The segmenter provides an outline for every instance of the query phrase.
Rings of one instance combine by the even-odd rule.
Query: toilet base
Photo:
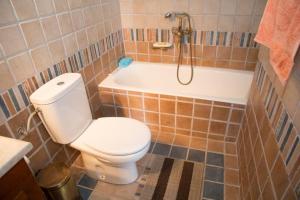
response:
[[[134,182],[138,177],[138,172],[137,167],[135,162],[116,165],[109,163],[103,162],[99,160],[95,157],[86,153],[82,152],[81,152],[84,164],[87,171],[87,174],[91,177],[104,182],[115,184],[128,184]]]

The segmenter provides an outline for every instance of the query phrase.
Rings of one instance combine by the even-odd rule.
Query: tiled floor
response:
[[[147,155],[137,163],[140,176],[134,183],[126,185],[114,185],[95,180],[84,174],[84,170],[78,170],[83,166],[80,156],[73,165],[73,170],[77,173],[81,174],[78,180],[78,187],[83,199],[127,200],[131,199],[138,200],[143,200],[152,199],[156,200],[163,199],[169,200],[178,199],[182,200],[187,199],[193,200],[204,199],[231,199],[229,200],[239,199],[239,181],[238,170],[230,167],[233,164],[227,164],[229,168],[225,167],[224,155],[212,152],[207,152],[175,146],[171,146],[159,143],[152,143],[151,147]]]

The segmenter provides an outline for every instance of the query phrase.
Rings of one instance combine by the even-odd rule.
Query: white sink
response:
[[[0,136],[0,178],[7,172],[19,161],[33,148],[32,144],[28,142],[11,138],[5,137]]]

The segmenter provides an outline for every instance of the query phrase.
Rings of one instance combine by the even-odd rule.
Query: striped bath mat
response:
[[[98,183],[90,198],[90,199],[127,200],[131,199],[138,200],[197,200],[201,199],[202,186],[203,182],[203,178],[204,164],[169,158],[157,155],[149,155],[142,163],[138,163],[138,167],[141,175],[136,182],[126,185],[116,185],[104,183]]]

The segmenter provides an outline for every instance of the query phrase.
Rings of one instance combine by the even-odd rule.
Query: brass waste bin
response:
[[[54,200],[77,200],[81,199],[75,183],[71,175],[70,169],[63,163],[55,163],[49,165],[45,168],[40,171],[37,176],[37,181],[38,183],[45,193],[47,199]]]

